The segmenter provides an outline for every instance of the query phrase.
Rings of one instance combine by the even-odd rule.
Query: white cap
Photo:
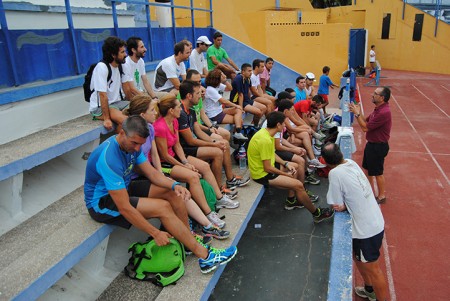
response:
[[[311,79],[309,80],[317,81],[315,79],[315,75],[313,73],[309,72],[307,73],[306,74],[306,79]]]
[[[197,43],[205,43],[206,45],[210,45],[213,43],[208,39],[209,38],[205,36],[201,36],[197,39]]]

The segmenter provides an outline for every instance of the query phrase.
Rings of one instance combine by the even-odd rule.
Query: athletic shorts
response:
[[[123,100],[119,101],[109,104],[109,108],[114,108],[120,111],[125,110],[123,109],[128,108],[129,104],[129,101],[121,101]],[[89,113],[94,117],[98,117],[103,115],[102,110],[100,106],[93,111]]]
[[[295,154],[289,151],[276,151],[275,153],[282,159],[285,161],[292,161],[294,155]]]
[[[222,112],[215,116],[211,118],[210,119],[210,120],[215,121],[217,121],[217,123],[221,124],[223,120],[226,116],[226,115],[222,110]]]
[[[244,99],[243,104],[243,106],[244,110],[246,106],[249,105],[253,105],[254,101],[251,99]]]
[[[197,157],[198,147],[194,146],[183,146],[183,149],[186,157],[190,156]]]
[[[369,238],[363,239],[352,239],[352,244],[354,255],[356,260],[365,263],[377,261],[380,255],[380,251],[379,251],[381,247],[384,234],[384,230],[378,234]]]
[[[328,103],[329,102],[328,98],[328,94],[319,94],[323,99],[325,103]]]
[[[269,180],[277,179],[276,178],[280,175],[276,174],[268,173],[270,174],[268,174],[262,178],[258,179],[252,179],[256,182],[267,187],[269,186]]]
[[[389,147],[388,143],[377,143],[367,142],[364,152],[363,162],[362,165],[364,169],[368,170],[368,176],[376,176],[383,175],[384,169],[384,160],[387,155],[389,151]]]
[[[148,197],[149,191],[151,184],[148,179],[143,177],[139,177],[131,181],[129,186],[127,190],[130,197],[129,198],[130,204],[135,208],[137,207],[140,197]],[[91,207],[88,211],[91,217],[97,222],[115,225],[128,229],[131,227],[131,223],[129,222],[121,215],[115,217],[110,215],[97,212]],[[101,198],[98,205],[100,209],[107,209],[119,212],[117,211],[119,210],[109,194]]]

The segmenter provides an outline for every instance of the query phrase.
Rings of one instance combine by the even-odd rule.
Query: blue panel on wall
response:
[[[81,68],[81,72],[86,73],[90,65],[99,61],[102,59],[102,49],[103,41],[109,36],[113,35],[113,30],[108,28],[102,29],[76,29],[75,32],[77,43],[77,49],[79,57]]]
[[[354,68],[358,66],[364,66],[365,64],[364,60],[365,54],[365,48],[366,30],[362,29],[353,29],[350,31],[349,64],[350,68]]]
[[[3,30],[0,30],[0,56],[4,59],[0,60],[0,68],[1,72],[0,81],[0,88],[2,88],[9,87],[14,85],[14,80],[12,75],[11,66],[9,60],[5,38]]]
[[[16,51],[16,66],[20,84],[41,80],[50,80],[56,78],[68,76],[75,74],[75,64],[73,48],[71,44],[68,30],[9,30],[13,46],[14,51]]]

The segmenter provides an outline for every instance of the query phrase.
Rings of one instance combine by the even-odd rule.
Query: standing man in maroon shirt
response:
[[[361,109],[359,104],[350,104],[349,107],[350,111],[354,113],[355,117],[361,128],[366,134],[367,143],[364,151],[363,164],[363,168],[367,169],[369,177],[375,177],[378,189],[378,195],[376,199],[379,204],[386,202],[385,189],[385,179],[383,174],[384,168],[384,159],[387,155],[389,151],[389,141],[392,124],[391,112],[388,102],[390,98],[391,92],[388,87],[379,87],[374,92],[372,96],[372,102],[375,106],[374,111],[367,117],[361,114]]]

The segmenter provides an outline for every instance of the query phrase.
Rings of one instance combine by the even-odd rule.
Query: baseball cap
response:
[[[307,73],[306,74],[306,79],[307,79],[311,80],[316,81],[315,79],[315,75],[313,73],[309,72]]]
[[[210,45],[213,43],[208,39],[209,38],[205,36],[201,36],[197,39],[197,43],[205,43],[206,45]]]
[[[288,92],[284,91],[281,92],[279,92],[277,96],[278,100],[288,99],[292,99],[295,97],[293,96]]]

